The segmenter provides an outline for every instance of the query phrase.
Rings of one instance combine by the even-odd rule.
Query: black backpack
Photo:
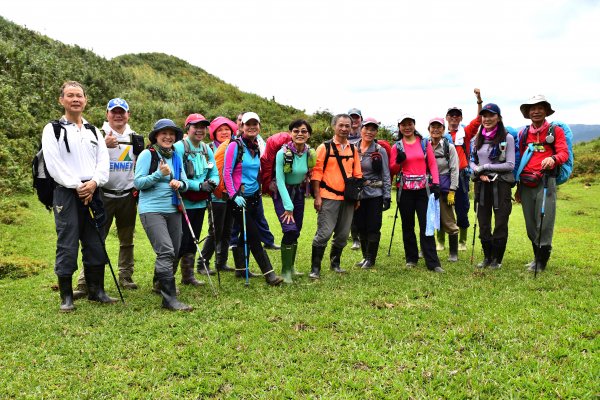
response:
[[[56,183],[49,173],[44,160],[42,147],[40,143],[39,149],[32,161],[32,180],[34,191],[36,191],[38,199],[45,207],[49,212],[53,205],[53,193],[56,186]],[[49,121],[51,122],[57,142],[59,141],[61,131],[64,131],[64,141],[67,152],[71,152],[68,144],[66,128],[57,120]],[[97,139],[98,138],[95,126],[85,123],[84,127],[92,131]]]

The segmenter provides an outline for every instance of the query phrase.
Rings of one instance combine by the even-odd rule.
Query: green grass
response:
[[[329,272],[325,263],[321,282],[310,282],[306,276],[291,286],[270,288],[261,280],[253,279],[249,288],[230,274],[223,274],[218,296],[213,296],[208,286],[197,288],[181,287],[181,300],[195,306],[193,313],[173,313],[160,309],[160,298],[150,292],[154,255],[140,224],[136,236],[136,279],[141,289],[125,292],[126,305],[101,306],[79,299],[75,313],[59,314],[59,294],[51,289],[56,279],[51,267],[55,249],[53,219],[32,196],[15,198],[15,202],[30,202],[11,225],[0,225],[0,255],[8,258],[26,256],[47,266],[38,274],[22,279],[0,279],[0,398],[11,398],[493,398],[595,398],[599,397],[600,271],[599,185],[586,186],[576,180],[560,188],[554,251],[547,271],[534,279],[522,266],[532,258],[519,205],[515,205],[511,218],[509,245],[501,271],[473,271],[469,261],[470,251],[461,253],[457,264],[445,263],[446,254],[440,254],[446,275],[428,273],[421,260],[418,269],[405,270],[399,220],[391,257],[386,256],[393,219],[393,209],[385,213],[381,247],[376,270],[365,271],[352,267],[360,255],[347,247],[341,260],[350,273],[340,277]],[[309,271],[310,243],[315,231],[316,215],[308,201],[298,258],[298,270]],[[269,197],[264,201],[273,233],[282,238]],[[116,263],[117,239],[112,233],[108,241],[109,254]],[[280,270],[279,253],[268,252],[275,267]],[[116,296],[113,283],[107,275],[107,289]],[[480,245],[475,252],[480,260]]]

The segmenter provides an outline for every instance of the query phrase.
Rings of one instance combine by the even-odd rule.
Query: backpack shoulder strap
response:
[[[96,127],[93,125],[85,122],[84,127],[87,129],[92,131],[96,139],[97,140],[98,140],[98,136]]]
[[[64,138],[65,146],[67,150],[67,152],[70,152],[70,149],[67,138],[67,131],[65,127],[61,124],[59,120],[53,120],[49,122],[52,124],[52,125],[55,136],[57,141],[59,141],[61,131],[64,130]]]
[[[325,147],[326,151],[326,153],[323,166],[323,172],[325,172],[325,171],[329,157],[330,157],[331,145],[331,140],[328,140],[323,143]]]
[[[150,147],[149,150],[151,154],[151,160],[149,169],[148,174],[151,174],[155,172],[158,168],[159,161],[159,157],[158,154],[154,148]]]

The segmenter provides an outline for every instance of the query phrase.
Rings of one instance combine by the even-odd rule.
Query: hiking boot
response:
[[[347,271],[340,267],[341,261],[342,248],[338,248],[338,247],[333,246],[331,247],[330,256],[330,269],[335,272],[340,273],[344,273]]]
[[[311,262],[311,271],[308,278],[315,279],[320,279],[321,262],[325,252],[326,247],[321,247],[313,245],[312,247]]]
[[[294,261],[293,256],[294,258],[294,250],[293,245],[283,245],[281,248],[281,260],[282,270],[281,275],[285,283],[289,284],[293,282],[292,276],[293,276],[292,270]]]
[[[235,277],[237,278],[246,279],[246,272],[245,263],[246,261],[244,255],[244,248],[237,246],[232,249],[232,253],[234,258],[235,268]],[[249,269],[248,272],[248,277],[251,278],[259,277],[260,275],[252,273]]]
[[[458,260],[458,240],[459,242],[458,234],[453,234],[455,235],[449,235],[449,256],[448,261],[453,262],[457,262]]]
[[[192,253],[187,253],[182,256],[180,263],[181,271],[181,283],[185,285],[200,286],[204,284],[204,282],[196,280],[194,273],[194,261],[195,255]]]
[[[283,278],[275,274],[272,265],[268,256],[265,249],[260,248],[257,254],[252,253],[267,283],[272,286],[277,286],[284,282]]]
[[[133,281],[131,277],[121,277],[119,280],[119,284],[123,289],[134,290],[138,289],[138,285]]]
[[[73,300],[76,300],[87,297],[87,293],[88,293],[87,289],[87,285],[83,284],[78,284],[75,291],[73,291]]]
[[[492,261],[490,264],[490,269],[497,269],[501,268],[504,254],[505,253],[507,240],[503,239],[493,240],[491,255]]]
[[[366,261],[367,259],[367,251],[368,243],[367,238],[362,237],[367,235],[361,235],[360,240],[360,247],[363,259],[354,265],[361,268]]]
[[[417,267],[417,263],[416,262],[408,261],[407,261],[405,265],[406,268],[411,269]]]
[[[443,269],[439,266],[436,267],[432,270],[431,271],[435,273],[445,273],[445,270]]]
[[[60,277],[59,275],[58,280],[59,289],[60,293],[61,303],[59,311],[62,312],[72,312],[75,308],[73,301],[72,278],[71,276],[65,277]]]
[[[467,249],[466,242],[467,244],[467,238],[468,228],[459,228],[459,237],[458,250],[461,251],[466,251]]]
[[[351,247],[351,250],[357,250],[361,248],[361,244],[359,240],[355,239],[354,241],[353,239],[353,243]]]
[[[366,251],[366,260],[363,264],[361,268],[365,269],[369,269],[375,266],[375,262],[377,257],[379,245],[380,238],[380,234],[370,234],[369,239],[367,242]]]
[[[199,257],[197,261],[197,270],[199,274],[207,276],[208,275],[212,276],[216,274],[215,270],[210,269],[210,263],[201,257]],[[193,269],[192,272],[193,274]]]
[[[263,247],[268,250],[280,250],[281,248],[280,246],[274,243],[272,244],[265,244]]]
[[[175,278],[163,278],[158,280],[159,285],[160,289],[160,293],[162,297],[162,307],[172,311],[192,311],[194,308],[190,306],[181,302],[177,298],[177,294],[175,282]]]
[[[552,246],[541,246],[537,253],[537,260],[536,264],[538,272],[540,271],[544,271],[545,270],[550,257],[551,253]],[[534,269],[535,271],[535,266]]]
[[[439,251],[444,251],[445,249],[445,233],[443,230],[439,230],[437,231],[436,240],[436,250]]]
[[[101,265],[99,266],[84,266],[85,272],[85,276],[87,284],[88,292],[88,300],[102,303],[107,304],[111,304],[117,302],[117,299],[110,297],[105,293],[104,286],[105,265]]]
[[[481,240],[481,244],[484,255],[484,258],[481,262],[477,264],[477,268],[485,268],[490,266],[492,262],[492,241],[487,241]]]
[[[221,272],[234,272],[235,270],[235,269],[231,267],[226,264],[222,266],[215,266],[216,269]]]

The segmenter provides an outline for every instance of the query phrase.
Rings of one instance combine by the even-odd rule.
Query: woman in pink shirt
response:
[[[444,272],[437,255],[435,241],[433,236],[425,236],[428,201],[428,195],[429,191],[439,198],[439,175],[434,153],[430,143],[421,136],[415,129],[415,117],[409,114],[404,114],[398,121],[400,138],[392,148],[390,159],[390,175],[398,175],[397,182],[397,202],[400,212],[402,224],[404,250],[407,268],[416,267],[418,260],[418,249],[415,231],[415,213],[419,221],[421,249],[428,269],[434,272]],[[431,176],[432,183],[428,189],[429,181],[428,176]]]

